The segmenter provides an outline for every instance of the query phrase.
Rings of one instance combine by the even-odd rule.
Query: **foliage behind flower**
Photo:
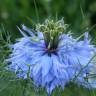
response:
[[[85,31],[84,40],[78,40],[72,37],[72,36],[67,29],[68,27],[68,25],[64,23],[63,19],[60,20],[55,22],[52,20],[48,20],[43,23],[45,24],[37,24],[36,27],[35,33],[34,33],[29,29],[26,26],[22,25],[22,29],[23,30],[19,29],[21,33],[23,36],[22,38],[18,39],[16,43],[11,45],[12,50],[12,54],[11,54],[9,59],[7,60],[10,62],[9,69],[10,69],[16,72],[17,77],[21,78],[21,77],[25,78],[29,78],[32,79],[37,87],[42,86],[47,89],[48,94],[51,94],[52,90],[59,86],[61,86],[62,89],[64,89],[65,85],[71,81],[75,81],[74,82],[87,87],[91,86],[90,84],[89,86],[88,80],[85,79],[90,72],[90,70],[93,66],[94,65],[90,62],[89,62],[92,58],[94,54],[95,53],[93,53],[95,49],[93,45],[90,45],[90,41],[88,39],[88,33],[86,32]]]

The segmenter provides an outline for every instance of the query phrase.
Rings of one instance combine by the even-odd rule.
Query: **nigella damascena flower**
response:
[[[37,24],[36,27],[35,33],[32,32],[30,28],[29,30],[26,26],[22,25],[22,29],[23,30],[19,29],[23,37],[17,40],[17,41],[15,44],[11,45],[12,51],[12,53],[9,59],[9,60],[11,63],[9,66],[10,69],[16,72],[18,78],[19,77],[28,78],[29,76],[33,80],[35,85],[37,86],[41,86],[45,87],[48,93],[51,93],[53,89],[59,86],[62,86],[60,87],[64,88],[65,84],[69,82],[70,80],[77,79],[74,81],[78,83],[83,82],[87,82],[85,79],[85,75],[86,77],[89,72],[91,67],[92,67],[92,63],[86,64],[89,62],[93,55],[94,48],[93,45],[90,45],[90,40],[88,40],[88,34],[86,31],[85,34],[84,40],[79,41],[79,40],[73,38],[71,34],[66,32],[68,25],[64,23],[63,19],[56,22],[55,22],[52,20],[47,20],[42,24]],[[83,68],[83,69],[81,72],[80,70]],[[77,74],[80,73],[79,75]]]

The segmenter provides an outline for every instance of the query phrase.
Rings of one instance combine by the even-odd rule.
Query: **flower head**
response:
[[[72,80],[76,77],[76,83],[77,82],[85,82],[85,77],[89,72],[92,65],[92,63],[91,63],[87,64],[91,58],[92,58],[94,49],[94,46],[89,44],[90,42],[88,39],[88,33],[85,33],[85,35],[84,40],[78,41],[78,40],[73,38],[71,34],[67,33],[66,34],[63,32],[66,32],[68,25],[64,23],[63,18],[62,20],[55,22],[52,20],[48,20],[43,24],[37,24],[36,27],[36,31],[35,35],[30,29],[29,30],[26,26],[22,25],[22,29],[23,30],[19,29],[23,37],[19,39],[16,43],[11,46],[12,50],[12,53],[9,59],[9,60],[11,63],[9,66],[9,68],[16,72],[17,76],[20,77],[27,78],[29,77],[33,79],[35,85],[37,86],[41,86],[45,87],[48,93],[51,93],[53,89],[54,89],[59,86],[63,87],[61,88],[63,89],[66,83],[67,83],[71,80]],[[81,72],[79,71],[86,66]],[[77,74],[80,72],[80,75]],[[78,75],[77,78],[76,75],[77,75]]]

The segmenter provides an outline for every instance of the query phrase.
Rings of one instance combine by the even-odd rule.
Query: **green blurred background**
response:
[[[95,28],[96,20],[96,0],[0,0],[0,23],[3,24],[7,31],[11,32],[12,37],[18,37],[19,32],[18,31],[16,26],[21,26],[19,25],[24,24],[28,26],[28,27],[32,27],[32,23],[35,23],[44,21],[45,19],[50,17],[54,19],[57,17],[59,19],[63,17],[64,17],[65,22],[71,25],[73,32],[79,33],[78,34],[83,32],[86,31],[87,26],[91,31],[90,32],[94,39],[96,35],[96,26]]]

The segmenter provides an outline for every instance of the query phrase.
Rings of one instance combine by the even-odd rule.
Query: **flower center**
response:
[[[50,57],[51,55],[52,54],[57,54],[56,48],[52,49],[54,48],[46,48],[46,52]]]
[[[55,22],[52,20],[47,19],[43,24],[38,24],[36,25],[36,29],[37,31],[41,31],[43,33],[45,42],[46,43],[46,47],[48,50],[48,52],[53,52],[58,46],[59,40],[59,36],[64,33],[62,32],[65,32],[67,27],[66,25],[68,24],[64,24],[64,20],[62,19],[58,21]]]

